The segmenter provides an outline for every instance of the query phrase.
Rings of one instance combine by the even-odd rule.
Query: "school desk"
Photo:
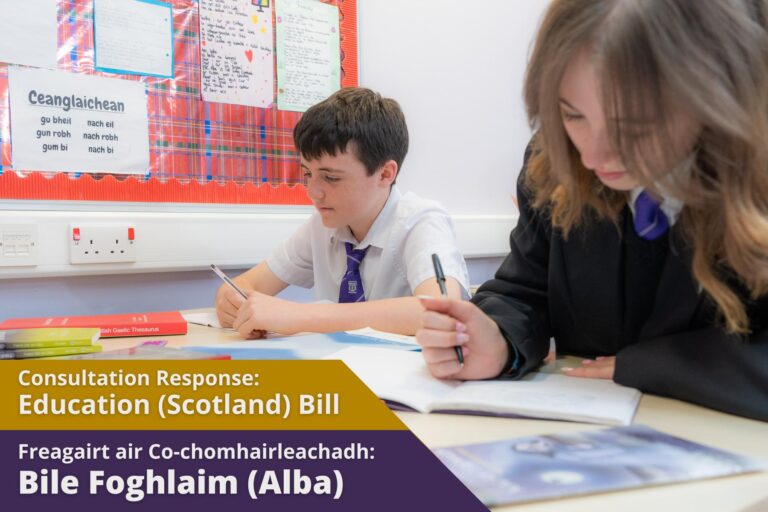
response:
[[[577,497],[512,506],[493,507],[493,511],[538,512],[670,512],[768,512],[768,471],[731,477]],[[768,423],[737,417],[676,400],[650,395],[643,395],[634,423],[644,424],[669,434],[714,447],[756,457],[768,462]],[[580,423],[440,414],[428,414],[396,412],[401,419],[429,448],[543,434],[572,432],[603,427]],[[190,324],[187,335],[162,337],[172,347],[230,343],[240,339],[234,331],[217,329]],[[109,338],[100,340],[105,350],[129,347],[154,338]]]

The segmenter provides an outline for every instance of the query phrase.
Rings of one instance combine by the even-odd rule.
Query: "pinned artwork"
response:
[[[56,0],[26,0],[22,2],[15,0],[0,0],[0,35],[0,62],[5,62],[50,69],[55,69],[57,64],[57,7]]]
[[[0,199],[177,203],[259,204],[309,205],[298,157],[293,146],[292,131],[302,114],[278,108],[275,101],[274,0],[26,0],[0,0],[0,26],[5,34],[17,34],[19,45],[0,45]],[[342,86],[357,86],[356,0],[322,0],[316,3],[332,5],[339,24]],[[24,93],[12,91],[8,81],[14,63],[54,70],[43,87],[33,87],[45,97],[36,121],[28,108],[15,104],[16,115],[11,116],[11,102],[25,102]],[[128,113],[101,112],[98,119],[82,110],[63,112],[65,98],[73,98],[77,101],[123,102]],[[109,80],[141,94],[110,94],[114,87],[105,85],[94,91],[90,86],[58,91],[67,81],[56,77]],[[138,46],[142,51],[120,58],[120,50]],[[37,44],[19,46],[32,33]],[[76,126],[84,115],[85,128]],[[52,121],[43,126],[42,116]],[[119,153],[128,157],[112,158]]]
[[[137,74],[173,78],[173,50],[172,11],[171,4],[152,0],[94,0],[94,49],[96,69],[112,73],[125,74]]]
[[[263,8],[251,0],[200,0],[200,19],[202,94],[205,101],[269,108],[273,102],[274,81],[272,11],[269,7]]]
[[[339,16],[338,7],[310,0],[278,0],[276,6],[278,101],[278,108],[282,110],[305,111],[314,104],[324,99],[340,88]]]

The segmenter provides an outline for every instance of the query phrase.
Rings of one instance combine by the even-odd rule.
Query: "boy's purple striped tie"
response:
[[[339,297],[339,303],[364,302],[365,298],[360,271],[360,266],[369,246],[364,249],[353,249],[351,243],[345,241],[345,247],[347,255],[347,270],[341,281]]]
[[[637,198],[635,204],[635,209],[634,224],[635,230],[639,237],[645,240],[653,240],[664,234],[669,228],[669,222],[665,213],[661,210],[659,202],[646,191],[643,191]]]

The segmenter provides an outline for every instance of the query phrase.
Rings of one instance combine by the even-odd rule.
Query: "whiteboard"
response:
[[[410,149],[398,181],[402,188],[439,201],[453,214],[514,214],[516,210],[511,200],[525,147],[530,137],[522,96],[523,76],[531,43],[548,0],[358,0],[358,32],[360,61],[360,84],[397,100],[405,112],[410,134]]]

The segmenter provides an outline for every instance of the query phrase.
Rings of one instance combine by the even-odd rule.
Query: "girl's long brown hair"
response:
[[[609,137],[623,165],[645,186],[655,190],[663,181],[665,190],[685,203],[678,222],[693,253],[692,269],[694,277],[717,305],[729,332],[746,334],[750,328],[745,305],[729,279],[734,277],[755,299],[768,293],[768,35],[765,16],[768,11],[768,0],[553,0],[544,18],[526,71],[525,98],[528,114],[535,135],[525,183],[534,194],[534,207],[547,210],[553,224],[566,235],[592,214],[616,221],[629,195],[606,187],[582,163],[562,124],[559,102],[559,88],[565,69],[579,51],[591,50],[599,72]],[[697,140],[684,159],[670,137],[670,109],[686,112],[701,125]],[[621,119],[649,119],[654,151],[649,153],[647,133],[633,133]],[[658,161],[677,161],[673,169],[659,169]]]

